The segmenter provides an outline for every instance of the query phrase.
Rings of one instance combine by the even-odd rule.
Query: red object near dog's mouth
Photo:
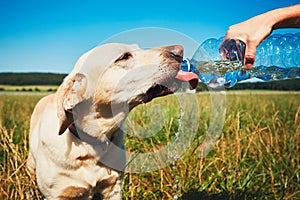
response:
[[[197,86],[199,79],[197,74],[191,72],[187,72],[180,70],[179,70],[176,76],[172,79],[170,79],[165,82],[161,84],[157,84],[150,88],[143,97],[143,102],[145,103],[150,101],[154,98],[167,95],[173,93],[178,89],[180,88],[182,82],[189,82],[190,86],[191,89],[195,89]]]
[[[176,76],[175,78],[183,82],[189,82],[190,85],[192,89],[195,89],[197,87],[199,79],[197,74],[191,72],[187,72],[180,70],[179,71]]]

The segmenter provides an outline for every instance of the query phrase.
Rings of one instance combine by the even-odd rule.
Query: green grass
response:
[[[209,93],[197,95],[186,95],[182,97],[184,105],[184,114],[182,121],[187,120],[191,124],[182,124],[181,137],[192,142],[183,153],[176,163],[151,172],[137,173],[126,173],[123,182],[123,199],[170,199],[176,194],[182,199],[300,199],[300,159],[299,154],[300,118],[300,93],[267,94],[263,95],[255,93],[229,93],[226,97],[226,116],[220,139],[211,152],[204,158],[199,157],[199,150],[209,128],[211,109],[211,101]],[[0,192],[0,199],[43,199],[25,166],[28,149],[28,132],[30,115],[34,106],[42,95],[15,95],[1,94],[0,99]],[[125,126],[126,135],[125,142],[128,151],[144,153],[159,150],[174,141],[175,134],[178,130],[179,123],[177,119],[180,115],[179,96],[171,95],[166,97],[156,99],[148,104],[139,106],[131,112]],[[196,125],[195,137],[191,137],[193,129]],[[154,161],[153,165],[158,165],[159,161]],[[196,118],[198,113],[200,119]],[[184,148],[180,146],[176,148]]]
[[[49,92],[56,91],[58,87],[57,85],[0,85],[0,91],[12,92],[14,91],[33,92]]]

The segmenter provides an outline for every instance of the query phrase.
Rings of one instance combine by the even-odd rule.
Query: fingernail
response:
[[[254,63],[254,59],[250,58],[246,58],[245,60],[245,64],[253,64]]]
[[[252,68],[253,65],[251,64],[245,64],[245,68],[248,70]]]
[[[246,69],[251,69],[254,63],[254,59],[250,58],[246,58],[245,61],[245,65]]]

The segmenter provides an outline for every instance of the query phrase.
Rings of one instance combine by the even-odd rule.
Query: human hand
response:
[[[226,34],[224,39],[219,48],[222,59],[228,59],[232,58],[232,52],[236,51],[240,60],[242,61],[244,66],[248,69],[252,68],[255,60],[257,46],[271,33],[273,29],[284,28],[300,28],[300,4],[296,4],[296,5],[288,7],[280,8],[273,10],[267,12],[253,17],[241,23],[230,26]]]
[[[264,15],[259,15],[252,18],[248,20],[238,24],[230,26],[219,48],[222,59],[230,59],[230,52],[235,48],[238,54],[239,59],[241,60],[246,69],[251,69],[254,63],[256,54],[256,49],[259,44],[271,33],[273,24],[269,22],[269,18]]]

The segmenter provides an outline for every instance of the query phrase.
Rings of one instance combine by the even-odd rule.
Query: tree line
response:
[[[226,90],[242,90],[246,89],[255,90],[274,90],[293,91],[300,91],[300,79],[288,79],[284,80],[277,81],[259,82],[248,82],[238,83],[234,86],[230,88],[226,88]],[[203,83],[199,83],[197,89],[197,91],[208,91],[208,87]]]
[[[60,85],[67,74],[49,73],[0,73],[0,84],[3,85]]]
[[[51,73],[0,73],[0,85],[60,85],[67,74]],[[288,79],[290,80],[285,80],[265,82],[255,82],[249,83],[251,82],[239,83],[233,87],[227,89],[230,90],[255,89],[270,90],[281,90],[300,91],[300,79]],[[208,89],[206,85],[200,82],[196,90],[201,91],[207,91]]]

